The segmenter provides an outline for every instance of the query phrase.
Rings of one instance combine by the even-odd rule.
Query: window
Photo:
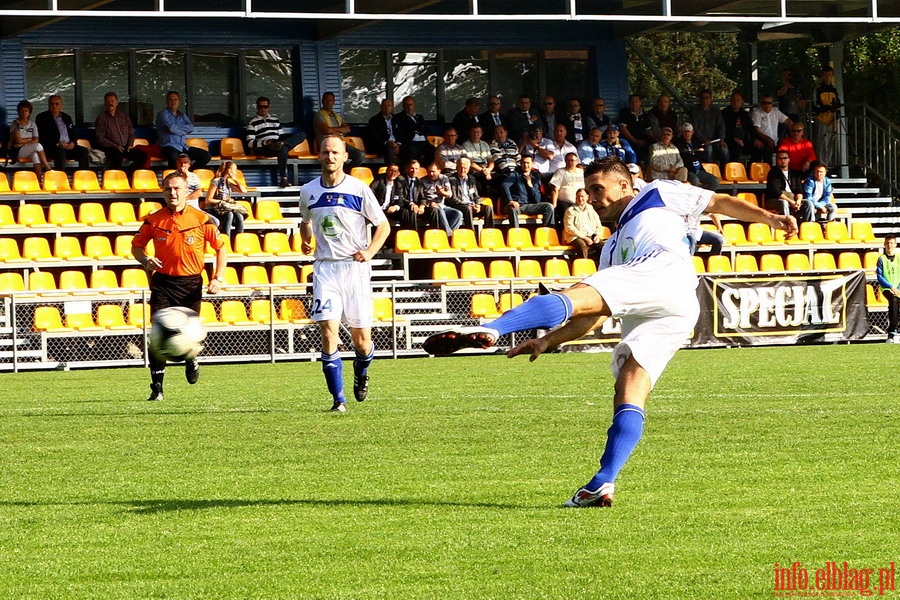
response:
[[[471,97],[476,97],[482,100],[490,89],[489,80],[489,60],[487,51],[474,52],[468,51],[446,50],[443,54],[443,74],[444,104],[447,108],[446,113],[446,119],[450,120],[465,105],[465,101]]]
[[[205,51],[192,54],[194,91],[189,114],[193,122],[232,123],[238,121],[239,112],[237,95],[239,74],[238,57],[235,52]]]
[[[398,52],[392,54],[393,80],[393,96],[398,99],[411,95],[416,98],[416,110],[426,118],[432,120],[437,118],[438,109],[437,102],[437,53],[431,52]]]
[[[165,96],[168,91],[178,91],[182,97],[181,109],[190,114],[190,97],[185,97],[185,52],[160,49],[148,49],[135,51],[136,71],[139,75],[136,79],[133,98],[138,102],[138,111],[135,125],[149,126],[154,124],[156,114],[165,107]]]
[[[537,56],[535,52],[526,52],[497,52],[495,56],[495,67],[493,76],[496,93],[503,101],[503,105],[508,109],[512,108],[518,97],[524,94],[530,96],[535,103],[542,95],[538,79]]]
[[[558,102],[564,102],[573,98],[579,99],[583,107],[594,96],[591,84],[591,78],[587,77],[588,69],[588,52],[579,50],[555,51],[547,50],[545,54],[546,88],[548,93],[556,95]]]
[[[342,113],[349,122],[365,122],[380,109],[380,100],[387,96],[387,77],[385,61],[385,52],[381,50],[347,48],[340,50],[340,55],[343,97]]]
[[[107,92],[115,92],[119,98],[120,104],[123,110],[127,110],[129,105],[128,84],[128,53],[124,51],[117,52],[84,52],[82,56],[82,67],[83,81],[82,100],[84,112],[83,121],[91,123],[105,110],[104,97]]]
[[[34,106],[34,115],[48,109],[47,100],[52,95],[60,95],[63,100],[63,110],[68,113],[73,114],[75,105],[75,51],[71,49],[59,49],[55,50],[39,50],[28,53],[25,58],[26,94]]]
[[[290,52],[286,50],[273,49],[269,50],[248,50],[245,54],[245,90],[242,108],[243,112],[242,122],[247,122],[256,112],[255,104],[257,96],[269,97],[272,105],[271,114],[277,116],[283,124],[293,123],[294,118],[293,87],[292,83],[293,69]]]

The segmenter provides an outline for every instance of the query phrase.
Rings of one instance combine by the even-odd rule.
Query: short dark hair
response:
[[[610,174],[618,175],[633,185],[633,179],[626,163],[616,156],[608,156],[593,162],[585,168],[584,175],[585,178],[595,174],[599,174],[603,176]]]
[[[104,96],[104,101],[111,97],[115,97],[118,101],[118,96],[116,92],[112,91],[108,91]]]
[[[261,96],[256,99],[256,104],[258,105],[259,103],[264,102],[268,104],[270,104],[270,100],[269,98],[264,96]]]
[[[889,240],[896,240],[897,236],[894,234],[886,234],[883,239],[886,241]]]
[[[28,108],[32,113],[33,111],[33,106],[31,102],[27,100],[21,100],[17,105],[17,110],[21,109],[22,108]]]

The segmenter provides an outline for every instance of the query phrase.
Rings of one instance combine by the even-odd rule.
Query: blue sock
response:
[[[328,390],[331,394],[336,402],[345,402],[346,400],[344,396],[342,375],[343,371],[342,364],[339,353],[337,351],[330,355],[323,352],[321,355],[323,373],[325,378]]]
[[[536,296],[505,313],[493,322],[488,323],[484,326],[497,330],[500,336],[510,333],[538,328],[553,328],[567,321],[572,315],[572,303],[566,296],[556,293],[546,295]]]
[[[374,344],[367,355],[363,355],[357,349],[355,358],[353,363],[354,373],[355,376],[366,375],[368,367],[371,365],[374,357]]]
[[[599,471],[585,487],[590,490],[594,490],[604,483],[613,482],[633,451],[642,436],[645,414],[640,407],[629,404],[623,404],[615,409],[612,423],[607,433],[607,440],[604,452],[600,460],[601,467]]]

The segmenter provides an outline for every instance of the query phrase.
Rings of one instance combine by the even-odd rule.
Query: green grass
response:
[[[727,350],[683,351],[677,355],[651,397],[644,438],[620,476],[613,509],[567,510],[558,507],[594,473],[610,419],[612,382],[607,354],[548,355],[533,364],[494,356],[375,361],[369,400],[344,415],[330,414],[319,363],[205,366],[198,386],[187,386],[180,368],[169,369],[164,403],[147,403],[148,372],[138,369],[6,374],[0,377],[0,588],[1,598],[288,598],[357,599],[772,598],[774,564],[800,561],[813,572],[827,561],[848,561],[853,568],[880,568],[899,557],[900,513],[897,347],[881,344]]]

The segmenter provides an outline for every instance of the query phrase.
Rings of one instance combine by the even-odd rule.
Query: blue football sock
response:
[[[629,404],[622,404],[615,409],[612,424],[608,430],[606,446],[600,461],[601,468],[598,472],[586,486],[590,490],[594,490],[604,483],[613,482],[633,451],[642,436],[645,414],[642,408]]]
[[[486,324],[484,326],[497,330],[499,335],[538,328],[550,329],[567,321],[572,315],[572,303],[566,296],[556,293],[532,297],[524,303],[510,310],[494,321]]]
[[[353,363],[354,373],[355,376],[366,375],[368,367],[371,365],[374,357],[374,344],[367,355],[363,355],[357,349],[355,358]]]
[[[336,402],[346,402],[344,395],[342,375],[343,370],[339,352],[336,351],[332,354],[321,353],[322,367],[328,390]]]

